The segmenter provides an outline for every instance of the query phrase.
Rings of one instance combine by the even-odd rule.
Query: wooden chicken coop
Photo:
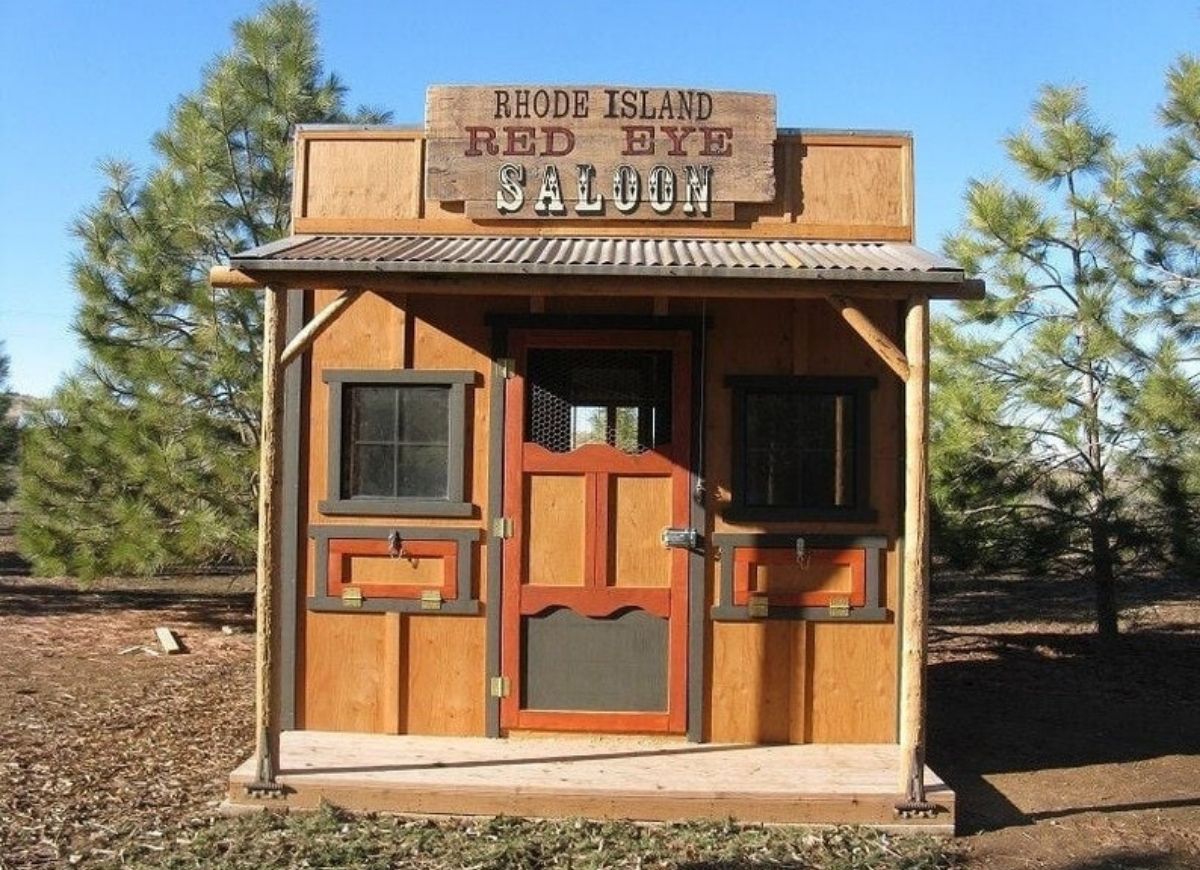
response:
[[[353,808],[390,811],[864,823],[953,830],[954,794],[924,766],[924,683],[928,573],[926,482],[929,300],[980,297],[984,288],[953,265],[914,246],[913,141],[907,133],[778,129],[773,96],[676,88],[431,87],[424,127],[307,126],[297,129],[292,236],[237,255],[212,273],[214,286],[265,294],[263,448],[260,527],[257,752],[231,776],[230,804],[311,806],[323,798]]]

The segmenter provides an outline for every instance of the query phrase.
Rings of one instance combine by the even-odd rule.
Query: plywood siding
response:
[[[486,509],[489,389],[491,385],[490,334],[483,321],[483,305],[421,297],[410,300],[403,294],[364,293],[315,343],[307,357],[308,375],[301,425],[309,444],[302,451],[301,554],[298,611],[300,618],[297,685],[298,724],[302,728],[432,734],[483,734],[485,616],[453,617],[431,614],[318,613],[308,610],[304,601],[315,589],[315,544],[303,532],[310,524],[394,527],[448,526],[484,529]],[[464,369],[478,373],[476,383],[468,389],[465,499],[478,507],[467,519],[369,517],[324,515],[319,508],[327,493],[329,391],[320,374],[325,369],[404,369]],[[481,531],[481,543],[472,546],[472,594],[486,600],[487,543]],[[335,290],[312,293],[309,310],[318,310],[338,295]],[[423,575],[418,581],[408,576],[403,582],[438,582]]]
[[[377,221],[418,219],[421,212],[422,141],[410,135],[382,136],[348,132],[342,135],[310,132],[298,139],[300,164],[294,202],[294,217],[298,220],[311,219],[360,220]]]
[[[707,389],[710,422],[707,467],[713,500],[709,533],[884,534],[892,544],[883,559],[883,606],[897,608],[900,382],[823,299],[792,302],[708,303],[707,312],[714,322],[709,334]],[[724,742],[893,742],[896,738],[897,635],[894,620],[873,624],[806,623],[802,622],[714,623],[708,681],[710,704],[704,727],[708,739]],[[751,523],[730,521],[724,514],[730,499],[731,392],[723,383],[728,374],[868,375],[879,379],[872,397],[871,504],[880,514],[875,523]],[[891,302],[864,303],[864,310],[888,335],[897,336],[899,314]],[[709,604],[716,599],[720,564],[709,558]]]
[[[883,559],[883,606],[898,607],[900,382],[824,300],[757,300],[675,300],[656,308],[648,284],[646,297],[628,304],[599,293],[591,297],[550,296],[541,305],[552,314],[704,314],[711,320],[706,349],[706,473],[710,503],[706,533],[881,534],[890,540]],[[315,344],[309,356],[302,427],[309,441],[302,454],[301,524],[466,526],[481,529],[481,542],[474,546],[473,593],[486,598],[487,510],[488,465],[488,412],[491,381],[489,310],[529,311],[530,300],[407,294],[401,291],[364,295]],[[740,742],[892,742],[896,736],[897,633],[895,623],[857,624],[770,621],[710,624],[703,734],[709,740]],[[312,593],[314,548],[306,538],[301,554],[298,720],[301,728],[457,735],[484,733],[486,631],[484,617],[310,612],[303,599]],[[466,497],[477,509],[468,519],[322,516],[318,503],[326,497],[328,392],[319,375],[323,368],[400,368],[473,370],[479,375],[469,391]],[[792,374],[871,375],[879,380],[872,397],[871,502],[880,515],[874,523],[738,523],[723,515],[730,498],[731,393],[724,383],[726,375]],[[614,576],[652,586],[665,550],[645,545],[645,525],[659,525],[663,498],[656,479],[611,479],[619,508],[610,519]],[[581,582],[558,569],[583,562],[582,493],[563,489],[567,480],[546,477],[529,497],[570,527],[534,546],[546,568],[537,582]],[[897,336],[900,315],[893,302],[864,302],[863,309],[888,335]],[[719,565],[709,554],[706,609],[716,600]],[[319,308],[336,296],[333,290],[315,292],[309,308]]]
[[[552,227],[567,233],[676,235],[697,233],[696,223],[664,220],[599,221],[572,217],[550,221],[471,218],[463,203],[424,199],[424,134],[419,131],[378,129],[342,130],[301,130],[297,138],[297,167],[294,203],[295,232],[389,233],[394,232],[477,232],[520,233]],[[774,146],[775,199],[767,203],[738,203],[729,220],[706,221],[700,229],[708,236],[785,237],[814,239],[913,241],[912,142],[908,137],[887,135],[781,133]]]

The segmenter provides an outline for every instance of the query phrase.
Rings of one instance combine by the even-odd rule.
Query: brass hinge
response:
[[[828,616],[833,617],[843,618],[850,616],[850,601],[848,596],[831,596],[828,606]]]
[[[509,696],[511,688],[510,678],[506,676],[497,676],[490,679],[490,696],[496,698],[505,698]]]
[[[441,591],[437,589],[428,589],[422,590],[421,597],[421,610],[440,610],[442,606],[442,598]]]
[[[362,591],[358,588],[351,587],[343,590],[341,597],[342,603],[344,607],[357,608],[361,608],[363,601]]]
[[[512,537],[513,533],[513,523],[510,517],[498,517],[493,520],[492,529],[492,536],[499,539],[508,539]]]
[[[495,361],[499,376],[504,379],[511,379],[515,373],[515,360],[512,358],[497,358]]]
[[[749,617],[754,618],[766,618],[769,614],[769,606],[768,597],[764,594],[751,594],[748,600],[747,609]]]

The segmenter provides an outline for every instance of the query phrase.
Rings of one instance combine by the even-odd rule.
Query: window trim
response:
[[[871,394],[878,386],[877,377],[842,377],[772,375],[727,375],[724,384],[732,389],[731,476],[731,499],[725,516],[733,521],[801,521],[874,522],[879,515],[871,505],[870,445],[871,425]],[[855,407],[854,449],[855,473],[854,505],[850,507],[812,507],[749,505],[745,502],[746,490],[746,394],[760,392],[819,395],[848,394],[854,397]]]
[[[461,370],[390,370],[355,369],[322,371],[322,379],[329,387],[328,405],[327,498],[319,502],[319,512],[330,515],[369,516],[392,516],[469,517],[474,514],[474,504],[465,501],[466,412],[466,388],[475,384],[476,372]],[[341,490],[343,451],[344,388],[346,386],[441,386],[449,388],[448,411],[447,495],[446,499],[405,497],[368,497],[344,498]]]

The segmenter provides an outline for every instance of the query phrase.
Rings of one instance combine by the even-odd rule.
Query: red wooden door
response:
[[[682,733],[686,728],[687,551],[664,546],[663,529],[688,527],[690,515],[691,383],[690,334],[677,332],[526,331],[510,334],[515,371],[506,389],[505,514],[513,523],[512,536],[505,542],[502,614],[502,669],[511,686],[500,707],[504,728]]]

